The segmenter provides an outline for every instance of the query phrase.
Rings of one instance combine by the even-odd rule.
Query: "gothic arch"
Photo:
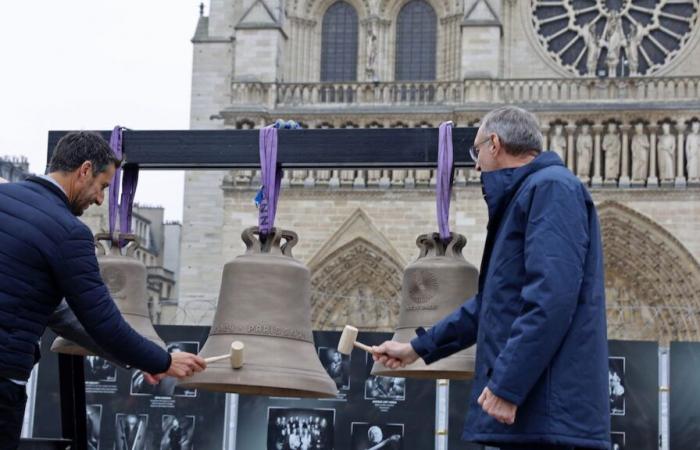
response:
[[[384,250],[362,237],[357,237],[331,253],[320,261],[310,267],[312,273],[311,280],[312,293],[311,298],[313,329],[320,330],[342,329],[345,324],[351,324],[362,329],[378,331],[393,331],[398,319],[403,265]]]
[[[399,13],[404,6],[412,0],[397,0],[395,1],[386,1],[381,3],[380,10],[380,15],[390,21],[395,23]],[[438,34],[441,27],[439,26],[440,19],[444,18],[449,15],[450,11],[449,0],[425,0],[434,10],[437,16],[438,22]]]
[[[302,2],[303,8],[303,13],[305,17],[315,20],[317,24],[321,24],[323,17],[328,9],[329,8],[340,0],[306,0]],[[360,21],[367,17],[370,13],[370,6],[368,0],[342,0],[353,6],[358,15]]]
[[[700,264],[676,238],[654,221],[631,209],[616,202],[604,201],[598,208],[601,225],[605,262],[606,289],[609,339],[656,340],[666,342],[673,340],[700,341]]]

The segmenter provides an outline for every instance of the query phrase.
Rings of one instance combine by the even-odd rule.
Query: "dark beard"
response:
[[[73,201],[69,201],[69,206],[72,213],[77,217],[79,217],[84,213],[84,209]]]

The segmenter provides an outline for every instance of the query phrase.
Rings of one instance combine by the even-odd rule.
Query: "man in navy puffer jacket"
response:
[[[576,448],[607,449],[610,445],[606,311],[605,306],[603,260],[599,223],[593,202],[585,187],[553,152],[542,153],[542,139],[536,117],[520,108],[504,107],[491,112],[483,120],[472,149],[473,156],[482,172],[482,183],[489,216],[486,241],[480,273],[478,294],[427,331],[419,328],[411,343],[386,342],[375,349],[375,358],[393,369],[410,363],[420,357],[428,364],[477,343],[475,377],[463,439],[485,443],[507,449],[568,450]]]
[[[155,382],[167,375],[182,378],[207,367],[202,358],[183,352],[171,355],[137,333],[124,321],[101,278],[91,230],[77,218],[93,203],[101,205],[104,194],[120,162],[115,159],[107,142],[98,135],[90,132],[73,132],[63,137],[57,145],[49,165],[49,175],[33,177],[18,183],[0,184],[0,449],[17,448],[26,400],[25,385],[32,369],[39,357],[38,342],[52,314],[64,297],[86,331],[100,347],[120,361],[149,373],[149,382]]]

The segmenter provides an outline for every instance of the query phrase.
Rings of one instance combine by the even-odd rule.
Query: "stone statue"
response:
[[[367,60],[366,71],[367,79],[373,81],[378,80],[377,65],[377,40],[376,21],[372,20],[367,23],[367,39],[366,48]]]
[[[605,181],[615,181],[619,177],[620,171],[621,142],[616,123],[612,122],[608,124],[608,131],[603,138],[602,147],[603,152],[605,152]]]
[[[600,50],[598,39],[595,32],[595,22],[594,22],[582,27],[581,35],[584,41],[585,46],[587,49],[587,60],[586,67],[588,75],[596,75],[597,64]]]
[[[620,57],[620,49],[627,46],[624,31],[622,27],[622,22],[620,14],[616,12],[613,12],[610,17],[606,31],[607,54],[606,59],[606,64],[608,68],[608,77],[615,77]]]
[[[692,123],[691,130],[686,139],[686,147],[687,169],[689,182],[700,182],[700,121],[697,120]]]
[[[648,175],[648,168],[650,144],[649,138],[644,132],[644,125],[638,122],[635,126],[635,132],[631,140],[632,164],[632,181],[642,182],[645,181]]]
[[[639,51],[645,32],[643,27],[637,24],[631,24],[630,31],[630,35],[626,51],[630,70],[630,75],[638,75],[639,63]]]
[[[582,124],[581,132],[577,138],[576,143],[576,152],[577,156],[576,167],[577,176],[586,183],[589,179],[590,175],[591,162],[593,151],[593,138],[590,132],[590,124]]]
[[[550,146],[551,150],[557,153],[564,163],[566,163],[567,144],[567,140],[563,133],[563,124],[555,124],[554,134],[551,138],[550,142]]]
[[[676,144],[676,137],[671,134],[670,130],[671,126],[670,123],[662,123],[662,134],[659,138],[657,147],[658,153],[659,179],[663,181],[671,181],[674,177],[674,167]]]

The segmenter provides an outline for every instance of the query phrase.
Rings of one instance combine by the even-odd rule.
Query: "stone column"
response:
[[[676,159],[677,167],[676,171],[675,188],[685,188],[686,186],[684,155],[685,143],[685,134],[686,124],[683,120],[679,120],[675,128],[678,130],[676,152]]]
[[[630,125],[622,123],[620,127],[622,138],[621,161],[621,169],[619,183],[619,187],[624,188],[630,188],[630,178],[629,155],[629,135]]]
[[[657,175],[657,159],[656,148],[657,136],[656,138],[657,129],[656,125],[650,124],[649,126],[650,152],[649,159],[650,157],[649,174],[647,181],[647,188],[658,188],[659,181]]]
[[[577,127],[574,123],[569,123],[565,128],[567,132],[567,166],[571,171],[575,173],[575,157],[574,138]]]
[[[336,189],[340,187],[340,183],[339,170],[332,170],[332,175],[329,181],[329,187],[333,189]]]
[[[602,186],[601,159],[601,134],[605,127],[601,124],[594,124],[592,128],[594,137],[594,172],[591,184],[592,187],[598,187]]]
[[[545,124],[541,126],[541,131],[543,138],[543,151],[545,151],[549,150],[548,145],[549,144],[548,140],[548,136],[550,128],[549,124]]]

